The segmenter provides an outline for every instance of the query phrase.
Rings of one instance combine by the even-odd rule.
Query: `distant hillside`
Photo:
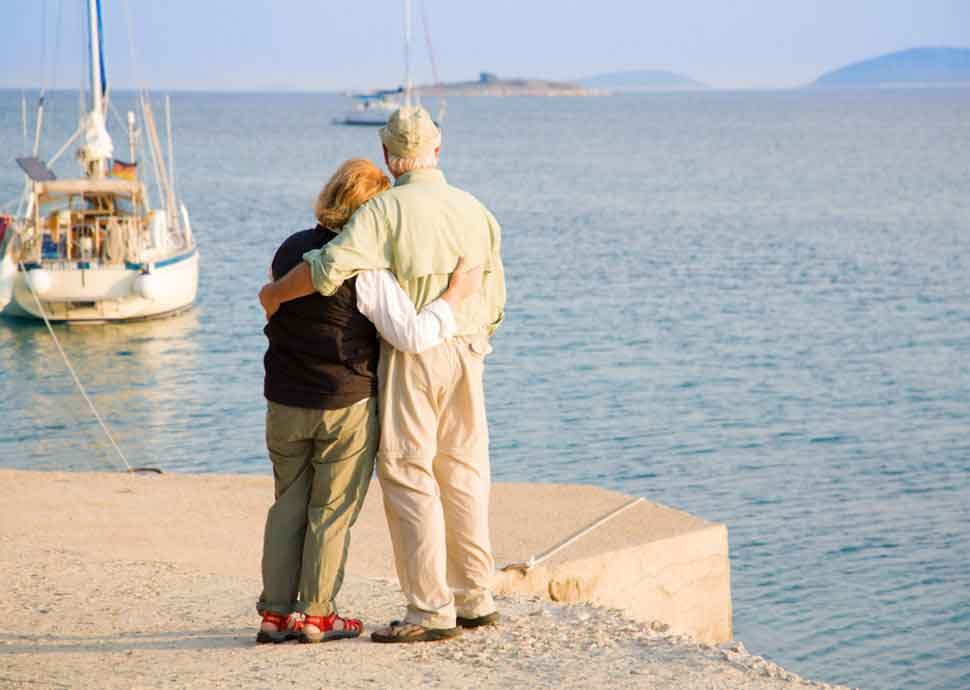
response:
[[[686,76],[663,70],[635,70],[602,74],[589,77],[579,80],[581,86],[591,89],[619,92],[658,90],[678,90],[707,88],[707,86]]]
[[[970,84],[970,48],[924,47],[891,53],[849,65],[822,75],[816,80],[815,85],[825,87],[850,86],[875,86],[887,84],[935,84],[964,82]]]

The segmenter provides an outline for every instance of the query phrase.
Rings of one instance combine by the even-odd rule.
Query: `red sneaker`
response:
[[[285,617],[279,614],[264,611],[259,631],[256,638],[258,643],[279,643],[299,638],[301,636],[305,618],[302,613],[294,612]]]
[[[363,626],[361,620],[350,618],[341,618],[335,612],[328,616],[305,616],[300,641],[304,643],[315,643],[333,640],[358,637],[362,633]]]

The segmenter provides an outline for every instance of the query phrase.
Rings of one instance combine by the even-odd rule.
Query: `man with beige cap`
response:
[[[398,577],[407,601],[406,616],[371,635],[377,642],[410,642],[446,639],[460,634],[460,628],[494,624],[499,619],[490,590],[494,568],[488,525],[490,477],[483,379],[485,355],[492,351],[488,340],[503,319],[506,294],[500,250],[500,226],[489,211],[471,195],[448,184],[437,166],[441,135],[425,109],[419,106],[399,108],[380,131],[386,163],[396,185],[361,206],[334,240],[321,249],[306,253],[302,264],[260,292],[260,300],[269,315],[283,302],[317,291],[329,296],[346,280],[361,270],[390,269],[418,310],[440,296],[460,257],[485,269],[482,290],[455,308],[456,336],[421,354],[407,354],[382,341],[378,373],[381,435],[377,464]]]

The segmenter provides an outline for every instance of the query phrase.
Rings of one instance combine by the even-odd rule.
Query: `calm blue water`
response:
[[[507,322],[497,337],[487,376],[496,479],[590,483],[638,494],[730,525],[736,634],[751,649],[807,677],[871,688],[970,688],[970,270],[970,90],[945,90],[673,94],[589,99],[453,99],[446,124],[443,166],[450,180],[480,196],[502,221],[510,297]],[[102,412],[134,461],[174,472],[266,472],[261,391],[262,320],[256,297],[274,247],[289,233],[309,225],[314,194],[342,158],[380,155],[374,130],[334,127],[328,122],[347,104],[337,96],[176,95],[178,182],[192,215],[203,259],[199,307],[175,320],[119,326],[59,327],[59,333]],[[5,320],[0,327],[0,466],[47,469],[110,469],[118,466],[82,406],[43,327]],[[20,152],[19,93],[0,92],[0,152]],[[75,121],[76,95],[55,95],[46,155],[61,145]],[[0,169],[0,201],[17,196],[21,181],[11,160]]]

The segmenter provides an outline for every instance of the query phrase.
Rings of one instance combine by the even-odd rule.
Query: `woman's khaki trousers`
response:
[[[259,611],[286,615],[292,611],[301,611],[312,616],[326,616],[334,611],[333,601],[342,584],[351,529],[363,504],[372,474],[378,437],[377,402],[371,398],[346,408],[334,410],[307,409],[268,402],[266,440],[274,472],[276,500],[267,515],[262,563],[263,591],[257,606]]]

